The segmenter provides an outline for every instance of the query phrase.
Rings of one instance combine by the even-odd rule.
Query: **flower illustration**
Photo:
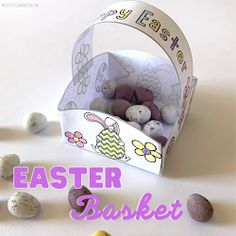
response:
[[[78,108],[77,104],[73,101],[68,102],[65,106],[64,109],[65,110],[70,110],[77,109]]]
[[[139,156],[144,156],[145,159],[150,162],[156,162],[157,157],[159,159],[161,158],[161,154],[156,151],[156,146],[149,142],[147,142],[144,144],[143,145],[140,141],[134,140],[133,139],[132,143],[135,148],[135,153]]]
[[[81,148],[84,147],[84,146],[87,142],[88,141],[84,139],[82,134],[80,132],[76,131],[74,133],[68,131],[64,133],[66,134],[64,135],[68,138],[68,142],[74,144],[75,144],[79,147]]]
[[[79,51],[75,58],[75,63],[78,64],[78,71],[82,69],[81,68],[88,62],[88,55],[90,48],[89,44],[82,44],[82,46],[81,46]]]
[[[126,69],[129,73],[133,73],[134,72],[134,68],[132,66],[131,60],[127,57],[123,57],[122,61],[123,67],[124,65]]]
[[[104,80],[105,82],[106,78],[106,72],[108,68],[108,65],[106,63],[102,63],[99,68],[97,72],[95,83],[95,86],[96,90],[98,93],[101,92],[101,86]]]
[[[132,65],[131,60],[127,57],[122,57],[124,58],[120,59],[119,60],[122,65],[126,70],[128,73],[129,74],[133,73],[134,71],[134,69]]]
[[[78,84],[77,91],[78,95],[83,94],[85,94],[90,83],[91,79],[89,75],[88,76],[88,71],[87,69],[79,72],[77,77],[75,81],[73,82],[76,84]]]

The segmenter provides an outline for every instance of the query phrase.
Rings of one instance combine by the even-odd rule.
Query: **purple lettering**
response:
[[[27,176],[22,174],[27,174],[29,170],[29,168],[27,167],[14,167],[13,170],[13,184],[14,188],[27,188],[28,186],[29,185],[25,182],[21,182],[27,180]]]
[[[44,188],[48,188],[48,183],[46,173],[45,167],[35,167],[33,170],[30,183],[30,188],[36,188],[36,186],[41,185],[43,189]]]
[[[115,188],[121,188],[121,184],[120,180],[121,176],[121,170],[118,168],[106,168],[106,188],[112,188],[112,186]]]
[[[145,215],[149,212],[150,208],[148,205],[148,204],[152,197],[152,194],[150,193],[145,193],[141,198],[140,203],[139,201],[136,217],[137,221],[138,220],[141,218],[145,220],[146,220],[150,218],[154,215],[154,212],[152,211],[147,215]]]
[[[83,167],[77,168],[79,167],[70,167],[69,169],[69,173],[74,175],[74,186],[76,189],[80,189],[82,186],[82,182],[81,184],[82,180],[81,182],[82,177],[81,177],[82,175],[87,173],[87,168]]]
[[[158,220],[162,220],[169,217],[171,213],[171,212],[167,210],[167,206],[162,204],[163,205],[159,205],[156,209],[155,214],[155,218]]]
[[[101,181],[101,174],[98,174],[103,172],[103,168],[101,167],[91,167],[90,170],[90,187],[93,188],[103,188],[103,184],[100,182],[97,181]]]
[[[160,32],[160,37],[165,41],[167,41],[169,36],[170,36],[170,34],[168,30],[164,28],[163,27],[161,34]]]
[[[106,18],[116,14],[117,12],[117,10],[109,10],[101,19],[101,21],[105,20]]]
[[[183,212],[181,209],[178,213],[177,211],[179,210],[178,208],[182,207],[182,206],[179,200],[176,200],[172,205],[171,203],[172,210],[171,214],[171,218],[174,220],[178,220],[183,214]]]
[[[66,168],[58,166],[56,166],[52,168],[50,172],[51,177],[55,180],[59,180],[59,182],[52,182],[51,185],[53,188],[58,189],[62,189],[66,187],[67,181],[66,177],[61,175],[59,175],[59,173],[61,174],[66,172]]]
[[[179,45],[178,44],[179,38],[177,37],[173,38],[172,36],[171,41],[172,39],[172,44],[170,48],[172,49],[170,50],[174,50],[176,46],[178,49]]]
[[[110,204],[106,205],[102,211],[103,218],[106,220],[116,220],[120,217],[121,213],[121,211],[117,211],[115,214],[115,209],[114,205]]]

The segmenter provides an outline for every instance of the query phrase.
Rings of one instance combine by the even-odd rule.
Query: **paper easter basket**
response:
[[[182,32],[172,19],[164,13],[152,5],[134,1],[123,1],[112,5],[105,9],[92,25],[79,37],[75,44],[72,59],[72,63],[73,79],[68,86],[58,106],[60,117],[62,131],[65,142],[79,148],[84,148],[90,151],[95,152],[109,158],[126,163],[156,174],[161,174],[163,169],[165,160],[175,142],[177,137],[180,132],[189,108],[196,84],[196,78],[193,77],[192,70],[192,58],[190,49],[187,41]],[[155,97],[156,104],[160,107],[165,104],[173,104],[179,107],[179,118],[173,126],[164,125],[163,135],[169,138],[164,148],[160,144],[137,129],[131,126],[124,121],[107,113],[89,110],[90,102],[97,97],[102,96],[101,89],[102,82],[107,79],[114,80],[119,84],[125,83],[134,86],[142,86],[152,90]],[[93,35],[94,27],[101,23],[111,23],[122,24],[133,28],[145,34],[157,43],[165,52],[169,56],[170,62],[144,52],[128,50],[102,53],[98,55],[93,55]]]

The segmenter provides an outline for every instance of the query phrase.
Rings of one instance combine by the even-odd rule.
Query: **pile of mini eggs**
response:
[[[102,83],[101,90],[104,96],[105,97],[98,97],[93,100],[90,104],[90,109],[107,113],[110,113],[114,116],[118,117],[137,129],[141,130],[147,135],[159,142],[164,146],[167,142],[167,138],[163,134],[163,122],[167,125],[173,125],[176,121],[178,117],[178,110],[176,106],[172,105],[163,105],[160,110],[154,101],[154,96],[151,90],[141,86],[133,87],[126,84],[117,85],[116,81],[112,80],[106,80]]]
[[[20,218],[31,218],[36,216],[39,214],[41,206],[39,201],[35,197],[28,193],[24,192],[16,192],[9,198],[7,203],[7,207],[10,213],[14,216]],[[20,157],[16,154],[6,154],[0,157],[0,176],[3,180],[10,179],[13,175],[13,168],[20,165]],[[26,130],[32,133],[37,133],[46,128],[47,124],[47,119],[45,115],[41,113],[34,112],[26,115],[24,119],[24,126]]]

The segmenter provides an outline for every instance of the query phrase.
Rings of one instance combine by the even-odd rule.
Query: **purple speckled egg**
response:
[[[213,214],[213,207],[209,200],[202,196],[202,195],[195,193],[190,195],[187,201],[187,208],[190,216],[195,220],[201,222],[206,222],[210,220],[212,218]]]
[[[142,105],[146,106],[150,109],[151,113],[151,120],[156,120],[161,121],[161,113],[159,109],[156,105],[156,104],[151,101],[146,101],[148,102],[144,102]]]
[[[137,105],[138,104],[143,104],[145,102],[149,101],[153,101],[154,97],[154,96],[151,90],[147,89],[148,88],[137,86],[139,87],[136,87],[134,92]]]
[[[111,110],[113,115],[116,116],[117,116],[124,120],[128,120],[126,118],[126,112],[128,108],[132,106],[129,102],[123,99],[116,99],[118,100],[114,100],[111,105]]]
[[[134,94],[134,88],[133,88],[130,86],[126,84],[122,84],[124,85],[121,85],[116,88],[115,99],[123,99],[129,102],[131,102],[133,100]]]
[[[83,212],[87,204],[87,200],[84,200],[85,206],[78,206],[76,202],[79,197],[84,195],[88,195],[92,194],[90,190],[87,187],[83,186],[82,185],[81,189],[76,189],[73,187],[71,187],[71,188],[68,195],[68,200],[70,205],[72,209],[74,209],[79,212]]]
[[[160,143],[163,147],[165,146],[168,140],[167,137],[163,136],[159,135],[161,136],[154,137],[154,141],[155,140]]]

